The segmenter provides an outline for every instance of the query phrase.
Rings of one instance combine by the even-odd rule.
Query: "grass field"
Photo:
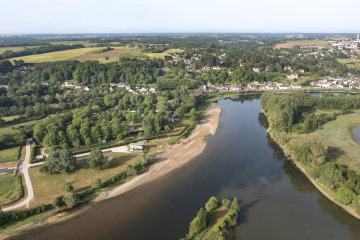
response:
[[[123,47],[114,47],[113,46],[114,50],[112,50],[104,52],[94,53],[81,56],[75,58],[73,59],[77,60],[81,62],[88,61],[100,61],[101,63],[105,63],[115,61],[117,60],[119,55],[122,55],[133,50],[133,48]],[[106,57],[108,57],[108,60],[106,60]]]
[[[167,55],[169,55],[173,53],[179,53],[184,51],[185,50],[177,49],[169,49],[161,53],[145,53],[145,55],[146,55],[153,58],[162,58]]]
[[[15,161],[19,160],[18,159],[20,148],[19,146],[15,147],[2,150],[0,150],[0,163],[10,162]]]
[[[39,47],[37,46],[27,46],[25,47],[0,47],[0,54],[1,54],[6,51],[11,50],[9,51],[17,52],[25,50],[25,48],[30,48]]]
[[[359,144],[354,141],[352,134],[352,129],[360,125],[360,111],[356,111],[355,113],[344,115],[338,116],[336,120],[328,122],[324,125],[322,129],[319,129],[312,133],[306,134],[306,138],[313,139],[320,141],[326,145],[330,147],[329,156],[329,160],[333,160],[350,167],[352,169],[360,172],[360,148]]]
[[[18,132],[22,128],[30,128],[37,123],[41,121],[44,121],[49,120],[57,117],[62,114],[51,114],[44,118],[35,120],[32,121],[15,124],[8,124],[0,127],[0,134],[10,134]]]
[[[135,165],[139,160],[141,156],[141,153],[106,153],[104,157],[115,157],[110,163],[110,168],[103,170],[94,170],[89,168],[85,158],[78,160],[79,168],[74,172],[70,174],[56,174],[52,175],[45,173],[41,173],[39,168],[34,168],[29,170],[31,179],[33,183],[34,188],[35,200],[32,206],[37,206],[43,203],[52,203],[55,197],[65,194],[64,186],[67,184],[72,184],[76,192],[79,192],[87,189],[93,186],[94,181],[98,178],[100,178],[102,182],[123,171],[130,164]]]
[[[71,59],[84,55],[95,53],[100,50],[105,48],[103,47],[96,47],[92,48],[91,47],[87,48],[83,48],[67,50],[53,52],[41,54],[25,56],[13,58],[9,59],[12,61],[21,59],[28,63],[34,63],[49,62],[62,61]]]
[[[85,46],[86,47],[95,47],[96,45],[96,43],[91,43],[88,41],[50,41],[49,43],[53,45],[60,45],[58,44],[68,45],[81,44]]]
[[[337,59],[339,63],[345,64],[348,68],[355,68],[360,69],[360,59],[341,59],[339,58]]]
[[[3,205],[15,202],[16,201],[23,197],[23,192],[21,180],[21,176],[14,175],[10,174],[12,175],[0,176],[0,205]]]
[[[23,115],[14,115],[12,116],[2,117],[2,119],[8,122],[9,121],[11,121],[18,118],[22,116]]]
[[[277,49],[282,48],[293,48],[296,46],[312,45],[315,46],[329,46],[329,44],[327,41],[319,40],[295,40],[293,41],[288,41],[285,43],[276,44],[275,48]]]

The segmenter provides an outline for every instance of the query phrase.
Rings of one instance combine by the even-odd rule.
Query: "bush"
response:
[[[67,192],[71,192],[75,189],[74,188],[71,184],[66,184],[65,187],[65,191]]]
[[[341,187],[337,189],[336,196],[335,196],[337,201],[338,201],[342,204],[346,205],[351,204],[353,200],[355,197],[355,193],[351,190],[345,187]]]
[[[231,204],[231,201],[228,199],[224,198],[224,200],[223,198],[221,202],[224,207],[229,208],[230,208]]]
[[[65,205],[65,202],[63,200],[63,196],[59,196],[55,198],[53,204],[54,207],[58,207],[59,208]]]
[[[100,179],[98,177],[94,182],[94,188],[97,189],[101,188],[101,186],[102,184]]]
[[[208,216],[206,211],[202,208],[201,208],[197,214],[197,215],[192,221],[190,224],[189,233],[190,236],[192,236],[199,233],[207,227],[208,221]]]
[[[72,208],[76,205],[79,200],[79,196],[76,194],[72,192],[70,192],[66,193],[63,197],[63,200],[65,204],[68,208]]]

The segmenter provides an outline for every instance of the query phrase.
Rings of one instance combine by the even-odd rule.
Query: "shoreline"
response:
[[[333,197],[324,190],[319,185],[315,180],[308,175],[304,167],[294,159],[293,159],[291,155],[290,156],[286,158],[291,161],[296,167],[297,169],[301,171],[312,184],[317,190],[329,200],[336,205],[341,208],[347,213],[356,218],[360,220],[360,215],[356,213],[356,211],[350,207],[336,202]],[[275,138],[273,138],[273,137],[270,130],[268,129],[272,128],[270,126],[267,130],[267,132],[269,135],[274,141],[282,150],[285,155],[285,147],[281,144],[277,142]]]
[[[222,109],[218,107],[212,106],[207,109],[202,120],[196,126],[193,132],[188,138],[179,140],[179,142],[160,153],[156,157],[157,161],[153,164],[150,167],[147,171],[112,189],[103,189],[99,195],[92,200],[86,206],[68,214],[62,212],[49,216],[46,220],[38,222],[35,221],[24,225],[12,230],[0,234],[0,239],[3,239],[11,237],[20,237],[29,234],[37,229],[45,228],[53,224],[58,224],[76,216],[84,212],[84,210],[91,208],[92,205],[103,200],[116,197],[141,185],[153,181],[184,165],[201,154],[207,145],[206,138],[209,134],[215,135],[219,124]]]
[[[140,185],[153,181],[180,167],[200,155],[207,145],[206,138],[209,134],[215,135],[218,127],[222,109],[218,107],[210,107],[205,113],[203,118],[188,138],[179,140],[181,141],[158,155],[157,156],[157,162],[152,165],[151,166],[148,171],[115,188],[105,192],[99,195],[107,194],[104,196],[100,196],[93,201],[97,201],[118,196]]]

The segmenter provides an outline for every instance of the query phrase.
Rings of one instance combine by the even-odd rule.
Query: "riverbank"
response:
[[[205,138],[210,134],[214,135],[218,126],[221,113],[221,108],[215,108],[213,107],[206,111],[204,117],[194,130],[190,137],[180,140],[180,142],[161,153],[156,156],[157,162],[151,166],[147,172],[138,176],[127,182],[111,190],[103,192],[96,200],[100,200],[117,196],[140,185],[154,180],[180,167],[192,159],[198,156],[202,153],[206,146]]]
[[[156,179],[180,167],[202,153],[206,146],[205,138],[210,134],[214,135],[217,129],[221,112],[221,108],[216,108],[212,107],[206,111],[203,118],[195,128],[192,133],[188,138],[180,140],[179,143],[170,146],[156,156],[156,162],[144,173],[133,178],[129,181],[119,186],[112,189],[104,189],[93,201],[99,201],[117,196],[136,187]],[[85,212],[91,205],[91,204],[83,208],[79,209],[69,213],[60,213],[49,216],[46,220],[40,221],[34,221],[21,227],[2,234],[0,235],[0,239],[6,238],[20,234],[26,231],[31,231],[37,228],[42,228],[54,223],[60,223]]]
[[[354,217],[360,220],[360,216],[354,209],[349,206],[343,205],[336,201],[335,200],[334,196],[330,195],[327,191],[323,189],[321,185],[307,173],[306,169],[295,159],[291,155],[288,155],[288,159],[300,170],[315,187],[316,189],[328,199]],[[267,132],[270,136],[278,145],[281,148],[285,155],[289,154],[288,153],[288,152],[285,145],[280,143],[278,139],[275,136],[271,128],[271,126],[269,126],[267,130]],[[266,117],[267,117],[265,113],[263,112]]]

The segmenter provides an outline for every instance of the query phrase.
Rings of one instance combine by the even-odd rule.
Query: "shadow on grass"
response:
[[[337,160],[337,159],[345,154],[345,152],[341,149],[337,147],[330,146],[328,149],[326,159],[328,161],[332,161]]]

